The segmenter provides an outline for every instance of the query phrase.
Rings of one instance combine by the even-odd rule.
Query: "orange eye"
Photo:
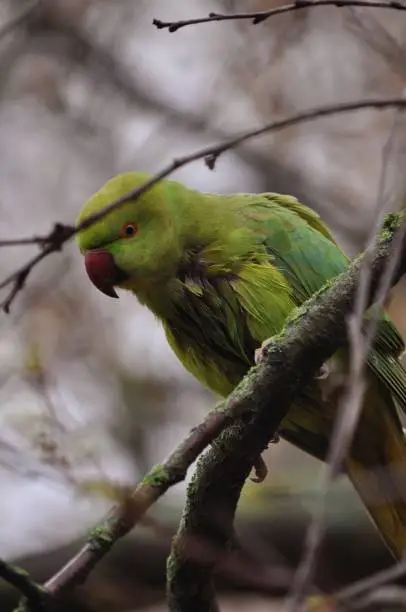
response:
[[[126,223],[122,228],[120,233],[122,237],[126,238],[130,238],[136,235],[138,230],[137,229],[136,225],[132,223]]]

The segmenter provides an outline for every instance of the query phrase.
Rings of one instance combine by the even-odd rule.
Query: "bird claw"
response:
[[[250,480],[255,483],[262,483],[265,479],[268,473],[268,469],[262,457],[263,456],[259,456],[255,461],[253,465],[255,471],[255,475],[250,476]]]
[[[269,338],[263,342],[259,348],[255,350],[254,355],[255,364],[258,365],[266,354],[267,347],[270,342]]]
[[[330,369],[327,363],[324,363],[318,370],[315,375],[314,378],[317,380],[322,380],[326,379],[329,375],[330,373]]]

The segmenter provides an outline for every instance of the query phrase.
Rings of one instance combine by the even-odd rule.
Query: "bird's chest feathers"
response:
[[[264,339],[278,332],[281,328],[287,315],[293,306],[289,296],[290,290],[283,276],[267,262],[245,261],[235,261],[226,267],[218,264],[209,265],[204,261],[195,259],[179,270],[177,286],[172,289],[174,297],[171,314],[163,320],[169,343],[183,364],[202,382],[217,392],[224,395],[230,391],[253,363],[255,350]]]

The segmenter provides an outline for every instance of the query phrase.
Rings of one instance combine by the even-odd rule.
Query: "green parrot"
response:
[[[256,351],[263,341],[279,332],[289,314],[329,280],[345,270],[349,261],[317,214],[293,197],[274,193],[225,195],[201,193],[172,180],[158,182],[137,200],[126,203],[77,235],[77,243],[84,257],[87,274],[95,286],[108,296],[118,297],[114,287],[130,290],[162,322],[169,344],[186,369],[202,383],[221,396],[227,396],[254,363]],[[395,557],[400,558],[406,548],[406,445],[395,402],[406,411],[406,373],[398,359],[405,347],[400,334],[382,310],[375,341],[368,358],[367,384],[361,416],[344,468],[388,547]],[[343,377],[348,369],[349,354],[343,337],[343,346],[325,365],[322,376],[317,373],[297,398],[280,426],[279,435],[320,460],[325,460],[338,402],[337,377]],[[125,173],[112,178],[86,202],[77,219],[79,224],[117,198],[140,185],[151,176],[143,173]]]

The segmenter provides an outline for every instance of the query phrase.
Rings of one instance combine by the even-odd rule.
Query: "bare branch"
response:
[[[41,252],[30,260],[16,271],[11,274],[0,283],[0,289],[5,287],[11,285],[11,289],[5,299],[0,303],[0,307],[4,310],[5,313],[9,313],[11,305],[18,294],[21,292],[25,285],[27,279],[32,270],[46,257],[50,254],[59,250],[53,245],[47,247]]]
[[[161,180],[169,176],[178,169],[203,158],[208,168],[213,169],[217,160],[222,154],[235,148],[252,138],[291,127],[321,118],[366,109],[382,110],[393,108],[405,109],[406,105],[406,99],[401,97],[366,100],[318,107],[278,120],[267,123],[261,127],[246,131],[237,136],[217,145],[205,147],[193,153],[177,158],[138,187],[117,199],[100,211],[90,216],[75,227],[56,223],[49,235],[41,239],[43,248],[42,252],[30,260],[23,266],[0,282],[0,290],[11,285],[10,292],[1,305],[4,311],[8,312],[12,303],[23,287],[31,271],[42,260],[53,252],[60,251],[65,243],[77,233],[89,227],[130,200],[136,200]],[[29,239],[23,238],[24,244]]]
[[[182,28],[193,25],[224,21],[249,20],[255,25],[260,23],[274,16],[303,9],[326,6],[336,7],[340,8],[350,6],[388,9],[406,11],[406,4],[393,0],[387,2],[368,0],[298,0],[295,2],[264,11],[235,13],[225,14],[211,12],[207,17],[185,20],[166,22],[159,19],[153,19],[153,24],[159,29],[167,29],[171,34]]]
[[[343,606],[347,605],[352,601],[384,585],[399,579],[406,574],[406,561],[403,560],[389,568],[374,574],[338,591],[333,595],[332,600]]]
[[[29,245],[40,245],[45,243],[47,239],[46,237],[38,237],[34,236],[34,237],[11,239],[0,240],[0,247],[20,246]]]

